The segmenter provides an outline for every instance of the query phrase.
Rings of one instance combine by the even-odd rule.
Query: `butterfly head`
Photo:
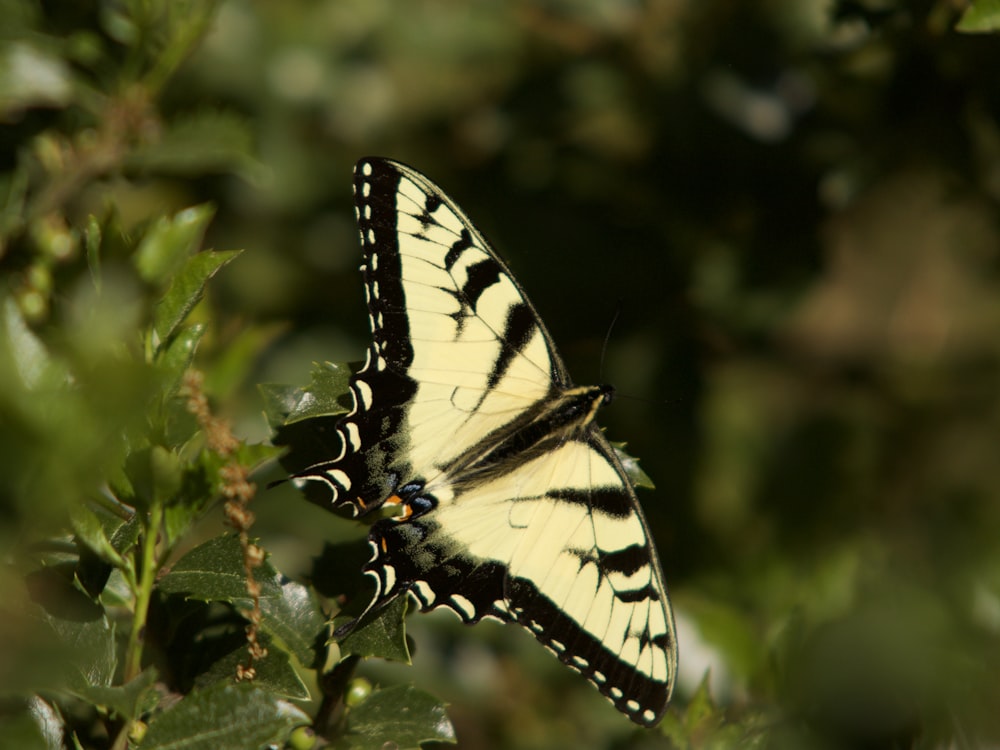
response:
[[[614,398],[615,390],[613,386],[607,384],[598,386],[601,397],[599,405],[601,406],[605,406],[610,404]]]

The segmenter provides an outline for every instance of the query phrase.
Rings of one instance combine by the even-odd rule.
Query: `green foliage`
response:
[[[966,9],[957,25],[959,31],[974,33],[1000,32],[1000,3],[995,0],[977,0]]]
[[[193,693],[165,711],[149,729],[141,743],[141,747],[159,749],[182,747],[202,750],[243,750],[285,740],[293,728],[307,721],[308,717],[299,709],[278,699],[270,692],[245,684],[239,685],[227,684],[223,681],[204,690]]]
[[[390,743],[403,747],[419,747],[423,742],[432,741],[452,743],[456,741],[454,731],[445,713],[444,708],[436,698],[411,687],[397,686],[380,691],[369,697],[352,711],[348,719],[345,737],[350,747],[360,750],[380,750]],[[404,711],[399,710],[402,705],[406,707]]]
[[[0,744],[26,748],[311,745],[369,747],[459,741],[474,747],[976,747],[1000,740],[1000,555],[998,279],[1000,139],[997,2],[706,2],[395,3],[364,0],[98,0],[86,4],[0,0],[0,625]],[[233,682],[247,662],[247,622],[255,616],[241,541],[219,529],[218,497],[237,490],[227,472],[275,458],[266,426],[279,427],[278,443],[312,445],[303,462],[329,458],[329,426],[344,411],[348,366],[315,364],[308,387],[254,386],[255,381],[303,383],[310,363],[358,359],[367,343],[349,195],[351,163],[368,152],[407,160],[449,189],[508,257],[581,382],[591,382],[616,297],[624,304],[603,365],[622,396],[602,419],[612,440],[626,438],[657,488],[640,492],[680,620],[681,673],[673,707],[659,729],[638,732],[526,635],[486,625],[470,630],[442,618],[407,616],[402,598],[337,639],[332,633],[365,609],[363,529],[310,508],[286,484],[256,498],[253,534],[272,555],[253,571],[261,593],[255,682]],[[218,423],[193,414],[191,367],[202,372],[207,411],[230,419],[237,439],[222,456]],[[623,456],[636,482],[653,484]]]
[[[34,3],[7,0],[0,49],[0,119],[17,122],[19,145],[5,164],[0,222],[0,384],[2,513],[0,546],[9,551],[0,581],[0,691],[3,738],[22,747],[254,747],[283,742],[314,719],[303,709],[313,696],[304,673],[324,667],[328,648],[328,619],[315,592],[279,573],[269,562],[250,566],[247,542],[229,533],[192,547],[192,531],[219,497],[242,493],[239,476],[277,453],[273,447],[235,441],[224,421],[214,418],[200,384],[208,380],[239,388],[273,334],[252,327],[227,335],[223,316],[207,299],[209,284],[240,252],[201,250],[216,210],[209,204],[139,207],[120,197],[146,180],[228,173],[259,177],[246,121],[229,112],[198,108],[167,114],[165,87],[209,27],[213,3],[104,3],[65,17],[38,12]],[[375,689],[338,730],[349,748],[376,734],[379,706],[412,704],[413,716],[379,736],[405,743],[454,737],[441,705],[424,694],[385,696]],[[254,622],[254,642],[267,653],[252,664],[254,684],[235,682],[247,662],[247,620]],[[385,651],[369,630],[368,651]],[[191,378],[194,365],[207,372],[205,380]]]

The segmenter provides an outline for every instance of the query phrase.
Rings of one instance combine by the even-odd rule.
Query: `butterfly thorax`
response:
[[[583,432],[592,424],[598,409],[611,401],[614,389],[608,385],[565,388],[555,391],[550,398],[540,402],[502,429],[490,435],[479,444],[462,454],[442,469],[451,479],[452,486],[458,488],[467,483],[478,483],[503,476],[548,451],[554,446]]]

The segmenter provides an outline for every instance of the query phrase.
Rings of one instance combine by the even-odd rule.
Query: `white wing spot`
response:
[[[626,702],[626,706],[629,711],[634,713],[637,712],[641,705],[634,699],[630,699]]]
[[[413,589],[415,593],[421,601],[424,607],[431,607],[436,599],[436,593],[426,581],[420,580],[414,582]]]
[[[550,642],[551,647],[556,651],[561,653],[561,652],[565,651],[565,645],[561,642],[556,639],[552,639]]]
[[[644,721],[648,722],[652,722],[655,718],[655,714],[651,709],[646,709],[642,714]]]
[[[606,682],[606,677],[601,671],[596,670],[592,673],[591,678],[596,684],[601,685]]]
[[[345,428],[347,433],[346,438],[351,447],[354,451],[358,451],[362,446],[358,425],[354,422],[347,422]]]
[[[621,690],[617,687],[611,687],[609,693],[613,699],[618,700],[622,698],[623,694]]]
[[[470,620],[474,618],[476,613],[475,607],[471,601],[462,595],[457,594],[453,594],[449,599],[456,609],[465,619]]]
[[[589,666],[589,661],[586,659],[578,655],[574,655],[572,658],[574,664],[581,669],[585,668]]]
[[[373,245],[376,243],[374,229],[370,228],[367,231],[367,242]]]
[[[390,565],[384,565],[382,571],[384,578],[384,591],[388,593],[392,591],[395,585],[396,579],[396,573],[394,567]]]
[[[355,381],[354,386],[359,402],[362,408],[366,410],[370,409],[373,401],[373,393],[371,387],[366,381],[359,379]]]
[[[368,162],[364,162],[362,165],[362,174],[367,177],[369,177],[372,175],[373,171],[372,165]]]
[[[365,204],[364,209],[364,213],[365,219],[366,219],[370,220],[371,218],[372,211],[371,210],[371,205],[369,204]]]
[[[331,481],[339,485],[345,491],[349,491],[352,485],[352,483],[348,475],[340,469],[335,469],[328,472],[327,473]]]
[[[370,267],[373,272],[377,270],[378,264],[378,257],[379,257],[377,253],[372,253],[369,258],[370,262]]]

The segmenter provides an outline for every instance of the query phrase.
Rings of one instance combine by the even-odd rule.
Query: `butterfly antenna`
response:
[[[623,306],[622,298],[618,298],[613,316],[608,328],[603,342],[600,360],[600,375],[599,382],[605,382],[604,375],[606,358],[612,332],[622,312]]]

